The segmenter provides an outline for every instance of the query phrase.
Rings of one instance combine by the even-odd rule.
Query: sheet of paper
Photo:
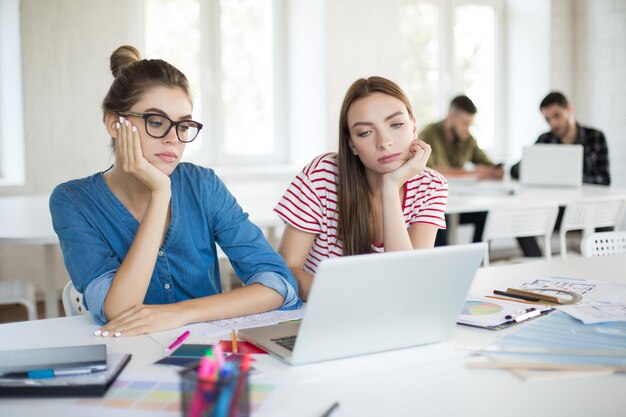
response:
[[[302,319],[304,315],[304,307],[296,310],[288,310],[286,311],[278,310],[257,314],[247,316],[221,320],[205,323],[205,328],[230,330],[235,329],[242,329],[266,326],[280,323],[290,321]]]
[[[605,322],[626,322],[626,304],[608,303],[589,303],[591,304],[572,305],[564,306],[560,308],[564,312],[586,324],[600,323]]]
[[[236,329],[236,330],[271,325],[289,321],[301,319],[304,315],[305,308],[285,311],[278,310],[246,316],[203,323],[195,323],[173,330],[151,334],[147,335],[156,343],[164,348],[168,346],[181,334],[186,330],[190,330],[190,336],[184,343],[193,343],[202,344],[213,343],[221,338],[226,338],[230,339],[231,330]]]
[[[109,417],[113,416],[130,417],[181,417],[181,402],[180,385],[177,378],[160,378],[153,375],[134,378],[119,378],[103,398],[91,398],[77,399],[66,411],[67,416]],[[257,413],[269,406],[276,400],[278,393],[283,385],[281,380],[265,376],[250,378],[249,397],[251,414]]]
[[[512,321],[512,317],[527,313],[529,309],[535,309],[541,312],[551,310],[550,307],[542,305],[530,305],[513,301],[500,300],[484,297],[473,297],[466,300],[460,314],[457,319],[457,323],[487,328],[499,326]]]
[[[600,281],[575,279],[563,277],[537,277],[529,279],[519,279],[508,283],[509,287],[517,288],[537,292],[538,289],[548,289],[569,291],[582,295],[582,300],[576,304],[559,306],[559,309],[586,324],[609,322],[626,322],[626,284],[610,283]],[[559,295],[552,292],[546,292],[550,295]]]

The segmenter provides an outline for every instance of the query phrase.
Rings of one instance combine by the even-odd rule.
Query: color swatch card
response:
[[[494,330],[504,328],[547,313],[553,310],[551,307],[542,305],[531,305],[511,301],[499,300],[483,297],[474,297],[466,300],[461,312],[456,323],[472,326]]]
[[[68,417],[80,416],[99,417],[110,417],[114,416],[127,417],[181,417],[181,402],[180,383],[174,379],[162,380],[149,378],[137,379],[125,379],[121,378],[116,381],[103,398],[95,399],[79,399],[65,412]],[[283,382],[274,380],[265,376],[251,381],[249,391],[250,413],[260,412],[275,402]]]

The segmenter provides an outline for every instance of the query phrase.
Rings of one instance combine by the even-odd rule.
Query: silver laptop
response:
[[[290,323],[240,330],[241,337],[292,364],[297,365],[439,342],[447,339],[453,328],[475,274],[485,254],[487,246],[483,243],[418,250],[335,258],[323,261],[319,266],[301,323]]]
[[[520,181],[523,185],[538,186],[578,187],[582,185],[583,163],[583,145],[541,144],[535,145],[523,148],[523,154],[520,169]]]

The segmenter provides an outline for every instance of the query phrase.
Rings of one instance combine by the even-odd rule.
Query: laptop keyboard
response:
[[[293,351],[297,336],[293,335],[294,336],[289,336],[272,339],[271,340],[284,348],[290,351]]]

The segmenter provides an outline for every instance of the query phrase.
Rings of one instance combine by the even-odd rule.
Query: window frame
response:
[[[437,6],[438,20],[438,46],[438,60],[437,113],[441,119],[448,114],[450,100],[456,95],[464,92],[458,90],[455,86],[461,85],[461,78],[455,66],[454,23],[454,12],[457,7],[468,5],[490,6],[494,8],[495,25],[494,30],[495,37],[494,42],[495,57],[493,70],[495,75],[494,84],[494,118],[493,122],[494,142],[493,146],[483,147],[492,158],[501,158],[506,154],[508,147],[505,134],[506,130],[506,118],[507,114],[504,106],[506,102],[505,45],[506,45],[505,8],[505,0],[433,0],[429,2]],[[417,3],[421,0],[410,0]],[[477,138],[479,145],[481,138]],[[480,109],[477,117],[480,117]]]
[[[24,185],[25,181],[24,127],[23,120],[23,103],[21,63],[20,10],[20,0],[1,0],[0,5],[0,186],[7,186]]]
[[[287,136],[288,124],[287,55],[286,57],[287,43],[286,0],[272,0],[273,26],[273,86],[274,100],[273,107],[274,121],[274,151],[268,154],[236,155],[226,153],[224,119],[222,100],[222,84],[223,76],[221,57],[222,52],[220,18],[221,20],[220,1],[200,1],[201,25],[201,80],[200,93],[203,99],[202,117],[205,127],[202,138],[203,142],[196,158],[216,168],[235,168],[246,166],[288,165],[290,152]]]
[[[502,158],[507,153],[507,143],[505,139],[506,125],[506,112],[504,108],[505,98],[505,32],[505,5],[503,0],[440,0],[440,72],[440,111],[442,115],[447,115],[450,100],[460,91],[454,91],[454,85],[460,85],[460,80],[454,65],[454,12],[457,6],[474,5],[490,6],[494,8],[495,18],[495,49],[494,72],[495,76],[494,85],[494,118],[493,122],[494,136],[494,147],[480,147],[494,158]],[[480,137],[478,141],[480,145]]]

